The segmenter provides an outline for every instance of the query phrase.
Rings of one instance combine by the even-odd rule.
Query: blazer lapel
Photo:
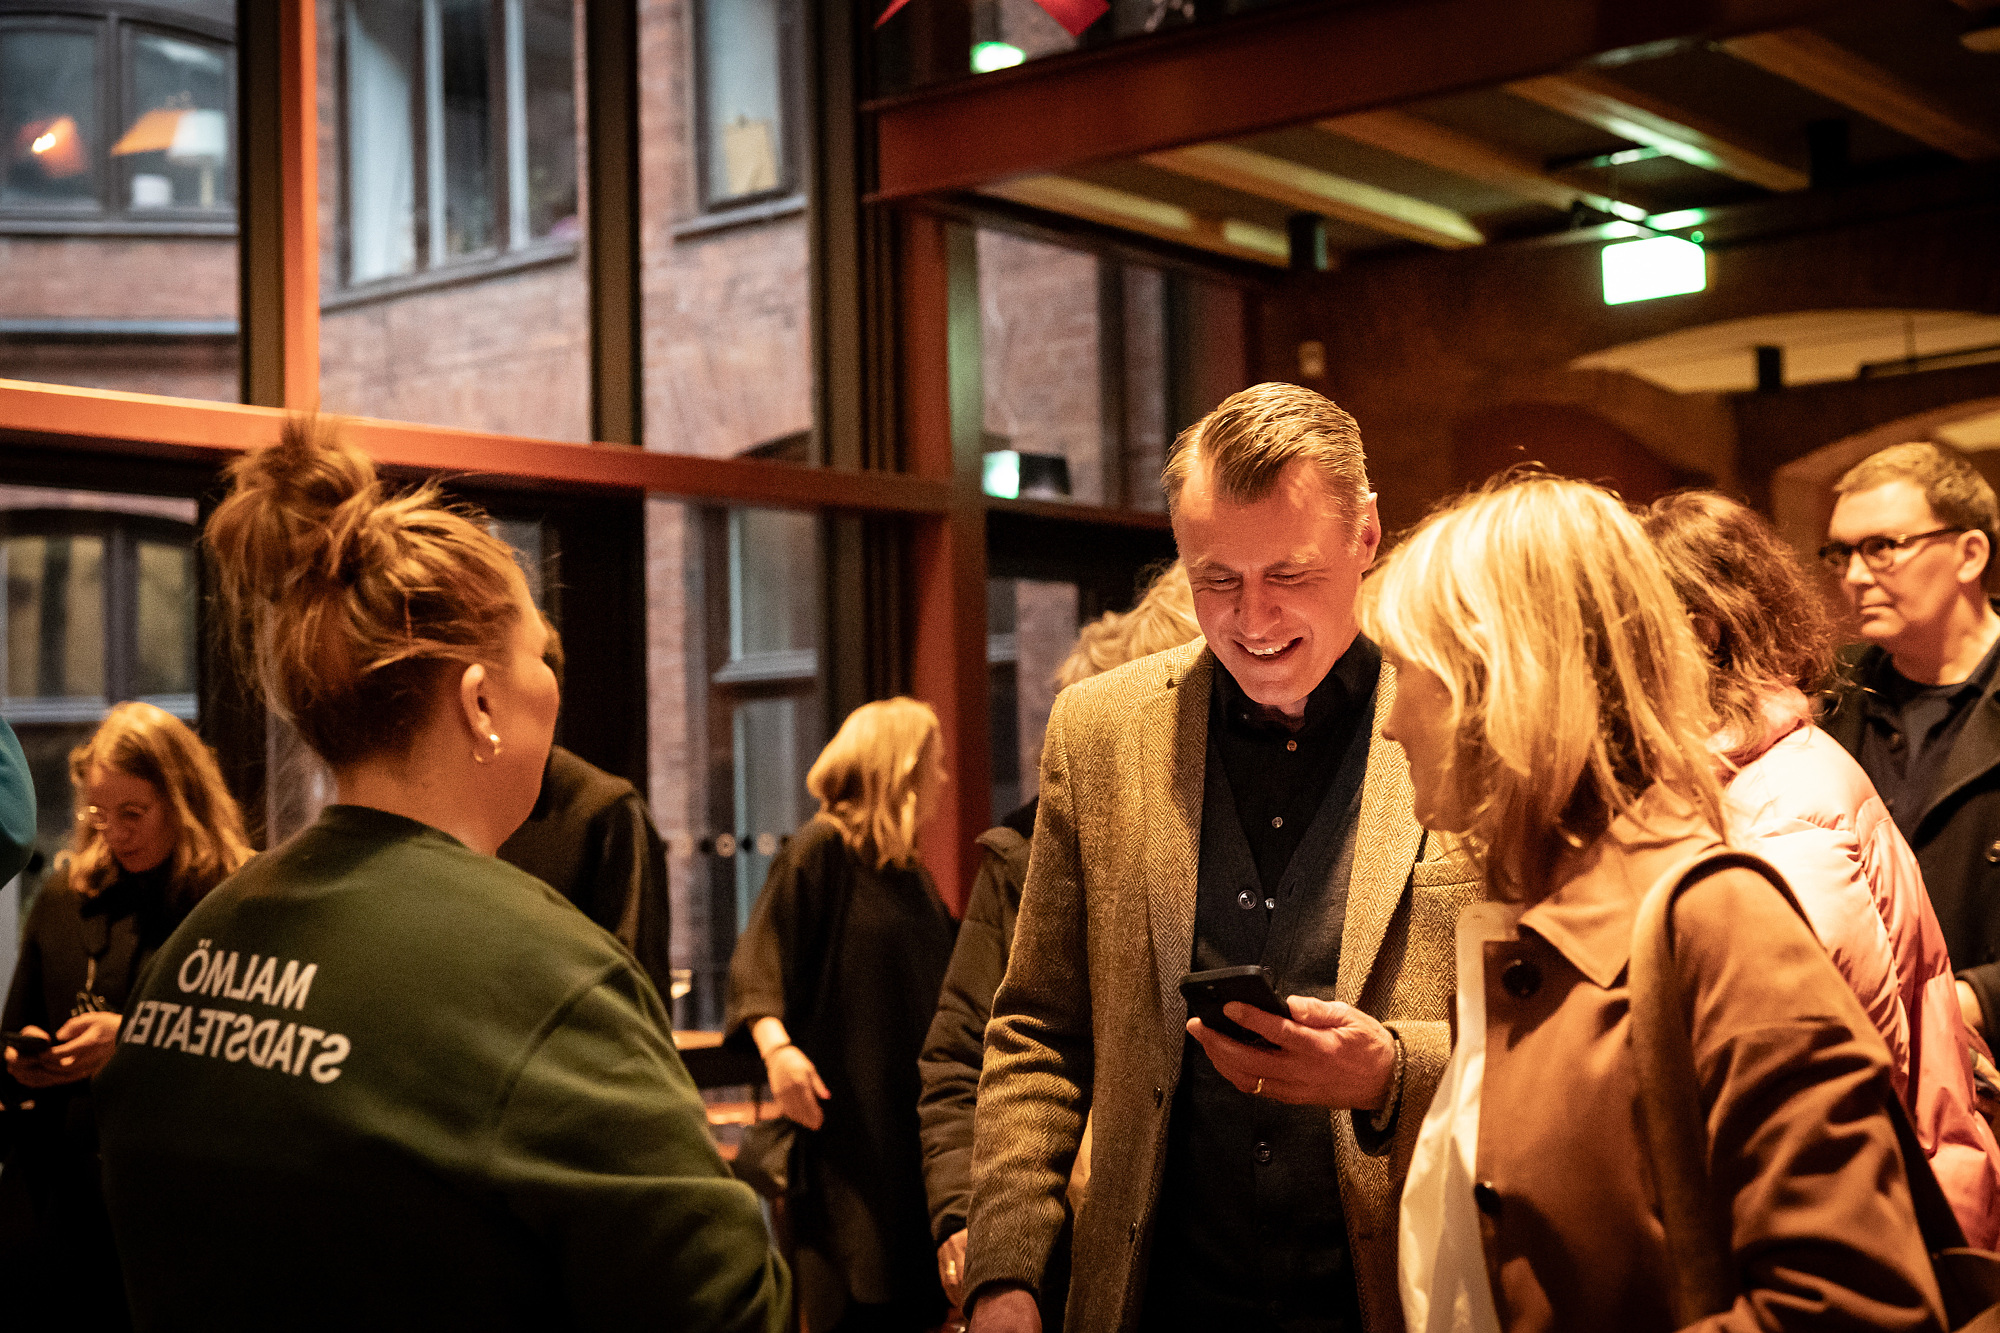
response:
[[[1382,728],[1395,699],[1395,669],[1384,661],[1378,681],[1367,771],[1354,833],[1354,856],[1350,875],[1336,991],[1339,1000],[1355,1004],[1367,982],[1390,923],[1406,889],[1422,833],[1413,816],[1413,794],[1406,759],[1397,743],[1383,739]]]
[[[1144,875],[1152,950],[1156,968],[1161,1009],[1176,1062],[1182,1048],[1178,1039],[1187,1018],[1178,982],[1191,966],[1205,773],[1208,711],[1215,659],[1203,646],[1149,706],[1143,721],[1142,763]]]

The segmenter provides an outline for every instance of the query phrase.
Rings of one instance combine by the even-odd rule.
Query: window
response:
[[[698,10],[701,196],[708,208],[729,207],[797,190],[786,112],[791,15],[787,0],[701,0]]]
[[[347,0],[343,25],[348,283],[361,284],[579,236],[574,13],[570,0]]]
[[[11,14],[0,18],[0,151],[6,152],[6,171],[0,179],[0,212],[141,220],[216,219],[233,213],[234,50],[218,33],[203,34],[141,23],[114,12],[103,17]]]

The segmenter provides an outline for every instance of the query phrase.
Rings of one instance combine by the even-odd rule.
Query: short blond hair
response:
[[[1458,736],[1449,776],[1471,821],[1466,832],[1494,896],[1518,900],[1541,896],[1563,848],[1588,846],[1656,783],[1683,798],[1715,829],[1722,829],[1720,786],[1707,743],[1714,730],[1705,656],[1669,579],[1638,521],[1611,492],[1587,483],[1535,474],[1459,498],[1427,518],[1365,582],[1357,608],[1362,629],[1399,660],[1439,676],[1451,697],[1450,723]]]
[[[1872,454],[1847,471],[1833,486],[1836,496],[1845,496],[1903,480],[1918,486],[1935,517],[1945,525],[1982,533],[1988,538],[1988,570],[1992,567],[1995,544],[2000,542],[2000,505],[1990,484],[1961,452],[1931,442],[1912,442],[1888,447]]]
[[[253,856],[237,802],[228,790],[212,751],[184,722],[152,704],[130,700],[113,707],[93,735],[69,754],[69,768],[77,807],[69,859],[69,886],[85,897],[96,896],[117,879],[120,870],[103,836],[87,818],[85,788],[94,769],[104,769],[144,780],[156,790],[175,834],[166,891],[168,901],[185,910]]]
[[[1290,463],[1305,460],[1319,473],[1341,521],[1358,536],[1361,514],[1370,492],[1360,433],[1354,418],[1327,398],[1302,386],[1269,381],[1235,393],[1180,434],[1169,448],[1161,478],[1170,513],[1176,506],[1197,460],[1208,460],[1218,494],[1235,504],[1254,503],[1269,495]]]
[[[919,790],[925,764],[942,762],[939,722],[930,705],[900,696],[863,705],[852,712],[817,758],[807,774],[806,787],[821,802],[819,815],[838,826],[849,849],[874,868],[915,863]]]
[[[1058,690],[1143,657],[1188,643],[1201,634],[1185,566],[1177,559],[1154,578],[1136,605],[1130,611],[1106,613],[1080,630],[1077,642],[1053,678]]]

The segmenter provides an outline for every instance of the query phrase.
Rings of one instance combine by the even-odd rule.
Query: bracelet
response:
[[[1377,1134],[1387,1133],[1396,1121],[1402,1095],[1406,1061],[1405,1047],[1400,1034],[1392,1027],[1387,1029],[1392,1037],[1394,1049],[1390,1094],[1382,1109],[1369,1118],[1369,1127]]]

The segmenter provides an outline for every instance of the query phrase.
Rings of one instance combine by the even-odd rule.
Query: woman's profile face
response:
[[[916,791],[917,797],[917,817],[920,823],[925,821],[936,811],[948,778],[943,762],[942,747],[934,736],[926,743],[918,762]]]
[[[1443,680],[1432,671],[1385,653],[1397,672],[1396,695],[1382,734],[1400,745],[1407,755],[1414,792],[1414,814],[1421,825],[1436,832],[1463,833],[1468,816],[1451,775],[1451,761],[1457,747],[1456,729],[1451,720],[1452,698]]]
[[[97,830],[120,868],[131,874],[155,869],[173,854],[178,836],[164,794],[149,780],[99,764],[91,769],[84,784],[85,818]]]

